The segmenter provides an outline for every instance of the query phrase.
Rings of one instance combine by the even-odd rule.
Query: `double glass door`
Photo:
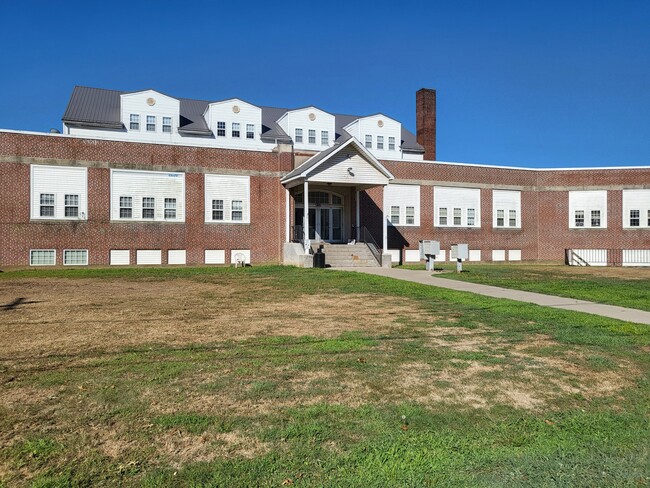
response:
[[[342,226],[342,208],[335,208],[319,207],[319,208],[309,208],[309,240],[332,242],[341,242],[343,239]],[[295,208],[295,222],[302,222],[304,209],[300,208]]]

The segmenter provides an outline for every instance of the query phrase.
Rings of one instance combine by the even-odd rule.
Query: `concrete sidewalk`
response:
[[[428,285],[498,298],[502,298],[556,308],[593,314],[625,321],[650,325],[650,312],[611,305],[602,304],[581,300],[518,290],[504,288],[437,277],[429,271],[421,271],[393,268],[333,268],[334,270],[353,271],[381,276]]]

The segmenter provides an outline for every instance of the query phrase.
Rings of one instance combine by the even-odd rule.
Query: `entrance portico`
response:
[[[288,233],[287,239],[302,241],[305,254],[309,253],[312,241],[323,242],[345,242],[351,239],[359,240],[362,227],[360,205],[360,192],[376,186],[386,187],[394,176],[354,138],[349,139],[315,155],[286,175],[281,181],[293,199],[294,207],[294,223],[293,232]],[[387,218],[384,204],[383,208],[382,243],[383,254],[387,252]],[[290,228],[290,215],[287,211],[287,228]],[[350,231],[352,221],[356,230]],[[350,204],[354,200],[354,207]]]

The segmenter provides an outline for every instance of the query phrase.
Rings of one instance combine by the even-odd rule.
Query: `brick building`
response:
[[[441,242],[440,260],[450,260],[452,244],[468,242],[471,261],[565,261],[565,249],[577,250],[577,258],[599,264],[617,261],[630,265],[650,263],[650,167],[575,169],[532,169],[436,162],[436,91],[423,89],[416,94],[416,135],[385,114],[358,116],[331,114],[314,106],[292,109],[256,106],[238,98],[213,102],[176,98],[152,90],[130,93],[76,86],[63,118],[63,134],[0,131],[0,266],[53,265],[226,264],[242,259],[252,263],[309,263],[312,244],[326,242],[332,257],[342,250],[364,264],[362,248],[378,250],[377,261],[417,261],[418,240],[433,239]]]

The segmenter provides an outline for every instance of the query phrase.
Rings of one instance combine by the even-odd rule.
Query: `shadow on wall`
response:
[[[361,224],[366,227],[375,239],[377,243],[381,246],[383,239],[383,210],[370,198],[366,192],[360,192],[361,216]],[[410,247],[410,243],[398,229],[388,224],[388,248],[402,250]]]

